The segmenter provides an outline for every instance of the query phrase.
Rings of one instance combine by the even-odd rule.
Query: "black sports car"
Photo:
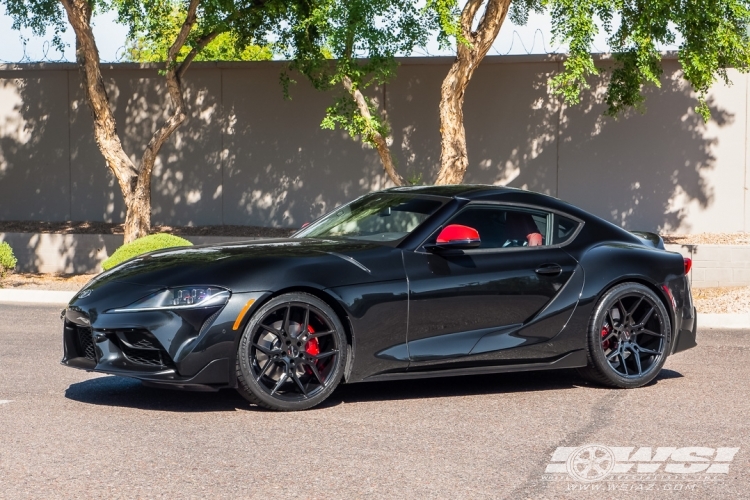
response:
[[[666,250],[658,234],[629,232],[553,197],[515,189],[467,185],[399,188],[368,194],[321,217],[290,238],[172,249],[140,256],[96,277],[77,294],[64,312],[64,364],[76,368],[136,378],[148,385],[199,390],[235,388],[252,403],[280,411],[311,408],[326,399],[340,383],[578,367],[582,375],[601,384],[625,388],[639,387],[656,378],[668,355],[696,346],[696,314],[687,277],[691,261]]]

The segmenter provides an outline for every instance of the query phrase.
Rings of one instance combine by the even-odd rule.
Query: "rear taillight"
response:
[[[684,258],[684,272],[686,275],[690,272],[692,265],[692,260],[689,258]]]

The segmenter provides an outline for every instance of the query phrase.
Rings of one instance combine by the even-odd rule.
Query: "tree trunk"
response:
[[[150,234],[151,207],[150,190],[148,191],[139,195],[135,194],[126,199],[126,218],[124,227],[125,237],[125,244],[138,238]]]
[[[76,37],[76,56],[88,105],[92,115],[95,140],[106,162],[119,184],[127,207],[131,206],[131,202],[138,178],[138,170],[124,151],[116,129],[116,123],[111,110],[99,63],[99,55],[90,23],[92,12],[90,4],[85,0],[61,0]],[[137,238],[142,233],[129,231],[126,224],[125,242]],[[142,227],[141,223],[131,227]]]
[[[405,182],[402,176],[396,171],[386,139],[376,130],[372,130],[369,134],[368,139],[373,143],[379,155],[385,171],[393,183],[397,186],[403,186]],[[352,96],[356,104],[360,114],[369,122],[373,119],[366,100],[360,90],[354,87],[349,77],[344,77],[342,83],[346,89]]]
[[[471,29],[475,18],[484,0],[468,0],[462,12],[460,21],[463,35],[469,45],[457,40],[457,56],[441,86],[441,98],[439,108],[441,124],[441,148],[440,169],[435,184],[458,184],[462,182],[468,166],[468,156],[463,116],[463,106],[466,89],[475,70],[489,50],[496,38],[507,14],[511,0],[488,0],[484,12],[475,32]]]
[[[172,116],[156,131],[147,145],[141,159],[140,169],[136,167],[124,151],[116,129],[116,123],[110,107],[100,68],[99,55],[90,22],[92,13],[91,4],[86,0],[61,0],[76,36],[76,56],[93,121],[95,140],[108,166],[118,181],[126,206],[126,218],[124,230],[124,242],[128,243],[149,234],[151,226],[151,178],[154,164],[159,151],[164,143],[186,118],[186,109],[182,94],[181,78],[197,52],[216,36],[219,32],[207,34],[181,64],[176,63],[177,54],[185,43],[196,20],[196,12],[200,0],[191,0],[188,9],[186,19],[169,51],[166,66],[167,87],[174,109]]]

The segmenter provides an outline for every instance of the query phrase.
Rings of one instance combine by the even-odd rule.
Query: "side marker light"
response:
[[[247,312],[256,300],[251,298],[245,305],[240,312],[237,317],[233,325],[233,330],[235,331],[239,329],[241,325],[243,319]]]

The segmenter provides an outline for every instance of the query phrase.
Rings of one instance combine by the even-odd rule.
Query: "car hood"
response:
[[[201,285],[208,285],[224,287],[236,292],[245,291],[272,290],[281,282],[312,282],[319,287],[340,286],[352,281],[365,282],[394,278],[383,274],[373,260],[379,260],[388,255],[394,257],[401,252],[392,247],[375,243],[346,240],[305,239],[274,239],[188,247],[181,247],[157,251],[134,258],[94,278],[85,288],[93,290],[106,286],[112,282],[155,288]],[[331,275],[332,267],[338,267],[347,270]],[[372,262],[370,267],[360,262]]]

